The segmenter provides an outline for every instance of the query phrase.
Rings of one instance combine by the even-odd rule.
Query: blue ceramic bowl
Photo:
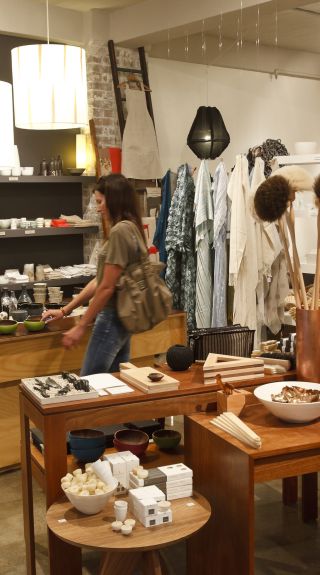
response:
[[[105,435],[103,431],[94,429],[81,429],[77,430],[70,431],[69,436],[69,440],[70,448],[73,449],[87,450],[88,449],[101,447],[105,448],[106,442]]]
[[[103,446],[93,447],[85,449],[78,449],[70,448],[71,453],[79,462],[86,463],[90,463],[95,461],[98,460],[105,450],[105,445]]]

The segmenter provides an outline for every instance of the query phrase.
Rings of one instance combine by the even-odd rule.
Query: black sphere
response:
[[[191,365],[193,361],[193,351],[189,347],[182,345],[174,345],[168,349],[166,356],[166,361],[170,368],[175,371],[183,371],[188,369]]]

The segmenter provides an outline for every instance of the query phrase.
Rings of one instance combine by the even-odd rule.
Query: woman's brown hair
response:
[[[144,231],[141,216],[139,203],[137,194],[129,180],[122,175],[117,173],[106,176],[101,176],[94,190],[99,192],[105,196],[106,204],[113,225],[124,220],[129,220],[135,223],[138,228],[145,243],[146,243]]]

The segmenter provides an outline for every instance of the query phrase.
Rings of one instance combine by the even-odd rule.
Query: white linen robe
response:
[[[213,221],[213,206],[211,190],[211,179],[207,160],[202,160],[200,165],[196,184],[194,204],[195,216],[195,244],[197,256],[196,291],[196,322],[197,328],[207,328],[211,326],[212,297],[213,287],[212,245]]]
[[[229,284],[234,286],[233,322],[257,330],[256,301],[256,289],[258,282],[258,269],[254,223],[250,207],[250,188],[248,172],[248,161],[244,156],[238,155],[236,159],[236,164],[229,181],[228,190],[228,196],[232,202],[231,211],[230,238]]]

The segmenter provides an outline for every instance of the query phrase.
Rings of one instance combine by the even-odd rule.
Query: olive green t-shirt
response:
[[[97,276],[96,275],[97,284],[101,283],[103,277],[105,264],[110,264],[117,265],[124,269],[129,265],[139,262],[141,257],[137,239],[134,232],[129,224],[122,221],[111,228],[109,239],[104,243],[98,255]],[[114,293],[105,306],[107,308],[116,308],[116,291]]]

